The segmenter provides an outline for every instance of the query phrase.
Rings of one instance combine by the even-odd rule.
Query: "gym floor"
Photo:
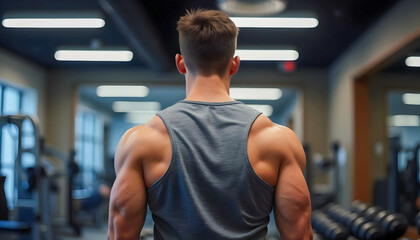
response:
[[[97,228],[91,227],[87,227],[83,229],[83,233],[81,237],[62,237],[59,239],[66,240],[84,240],[103,239],[107,239],[107,226],[103,226],[105,227]]]

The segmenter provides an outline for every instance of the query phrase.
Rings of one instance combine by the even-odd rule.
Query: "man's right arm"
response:
[[[311,224],[311,208],[310,197],[307,185],[303,175],[306,163],[306,158],[301,144],[294,132],[289,129],[284,127],[276,126],[279,139],[279,157],[281,161],[277,183],[275,187],[275,191],[274,214],[277,227],[283,240],[292,240],[297,239],[302,240],[313,239]]]

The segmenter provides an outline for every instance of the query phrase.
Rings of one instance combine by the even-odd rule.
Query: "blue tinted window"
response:
[[[83,111],[79,110],[76,115],[75,124],[76,122],[75,131],[76,135],[75,139],[76,155],[76,160],[81,168],[81,172],[77,178],[78,183],[80,188],[88,188],[98,180],[97,177],[99,173],[103,170],[104,160],[104,140],[103,136],[104,128],[104,121],[101,115],[91,112]]]
[[[19,113],[20,97],[19,91],[17,89],[9,87],[6,87],[4,91],[3,102],[4,103],[3,108],[3,113],[1,114],[6,115],[15,114]]]
[[[0,144],[1,142],[1,174],[6,175],[5,191],[9,208],[13,208],[16,194],[16,186],[14,186],[14,178],[15,174],[14,169],[14,165],[18,150],[18,128],[12,124],[7,124],[0,129],[1,133]],[[35,92],[31,90],[20,90],[16,88],[8,86],[0,85],[0,102],[2,105],[1,115],[12,115],[20,113],[30,115],[34,115],[37,110],[37,98]],[[22,142],[22,147],[25,148],[33,147],[35,143],[34,130],[29,121],[24,121],[22,128],[23,137]],[[22,156],[22,166],[23,168],[35,165],[35,156],[30,153],[24,153]]]

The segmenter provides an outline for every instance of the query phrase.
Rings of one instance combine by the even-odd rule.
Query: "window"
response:
[[[99,114],[89,111],[79,110],[76,116],[76,125],[75,132],[76,136],[75,140],[76,154],[76,160],[79,166],[80,170],[76,180],[76,188],[81,189],[87,189],[98,181],[99,175],[103,170],[104,166],[104,120]]]
[[[13,209],[15,200],[17,195],[17,187],[14,186],[14,165],[18,150],[18,129],[14,124],[3,125],[3,127],[0,131],[0,170],[2,175],[6,176],[6,181],[4,186],[9,208]],[[4,84],[0,84],[0,115],[11,115],[20,113],[25,114],[32,115],[36,113],[36,94],[30,90],[23,90],[10,86]],[[33,134],[34,130],[29,121],[24,121],[22,128],[23,139],[22,144],[22,148],[32,147],[35,143],[35,138]],[[35,157],[29,153],[24,153],[22,156],[22,167],[24,168],[33,166],[35,163]]]

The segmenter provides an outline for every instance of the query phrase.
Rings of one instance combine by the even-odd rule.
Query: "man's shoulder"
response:
[[[150,120],[146,124],[133,127],[126,131],[124,135],[123,135],[117,148],[116,155],[120,159],[126,159],[127,155],[134,159],[140,159],[146,157],[153,157],[158,155],[163,152],[161,148],[166,147],[164,143],[168,142],[169,138],[166,128],[161,119],[157,115]]]
[[[161,137],[166,137],[168,134],[165,126],[162,120],[158,116],[154,116],[153,118],[149,120],[146,124],[133,127],[126,131],[126,132],[123,136],[121,141],[125,141],[128,145],[135,144],[135,145],[142,144],[151,144],[158,143]]]
[[[261,114],[255,121],[251,129],[250,133],[250,137],[254,137],[253,143],[257,144],[260,151],[264,153],[279,155],[279,158],[292,153],[296,150],[296,146],[301,144],[299,140],[294,131],[287,127],[273,123],[269,118]]]
[[[253,125],[252,126],[251,131],[252,131],[258,134],[263,138],[275,140],[279,141],[290,140],[290,137],[294,137],[296,136],[294,132],[289,128],[285,126],[273,123],[269,118],[263,115],[260,115],[255,121]]]

